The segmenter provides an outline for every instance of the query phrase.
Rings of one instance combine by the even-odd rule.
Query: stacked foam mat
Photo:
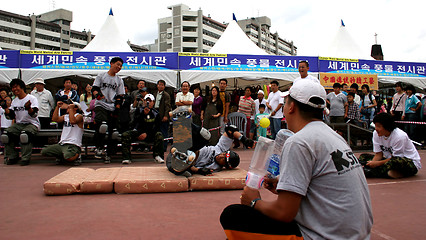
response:
[[[113,192],[121,194],[130,193],[147,193],[170,192],[182,192],[196,190],[242,189],[245,185],[245,178],[247,173],[244,169],[225,170],[214,174],[210,176],[195,175],[189,178],[182,176],[177,176],[169,172],[167,168],[157,167],[125,167],[92,169],[79,167],[73,167],[55,176],[44,183],[44,193],[47,195],[63,195],[77,193],[111,193]]]

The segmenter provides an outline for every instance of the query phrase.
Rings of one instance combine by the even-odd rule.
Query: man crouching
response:
[[[56,157],[56,164],[70,163],[74,163],[74,165],[81,165],[81,158],[79,157],[81,153],[81,148],[83,132],[83,117],[81,107],[79,103],[72,103],[68,105],[67,111],[65,115],[59,117],[59,110],[64,103],[62,101],[58,101],[52,117],[52,121],[60,123],[64,123],[61,138],[58,144],[51,145],[46,147],[42,149],[41,153],[43,156],[47,156]]]

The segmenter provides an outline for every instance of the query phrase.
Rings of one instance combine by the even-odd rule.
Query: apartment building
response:
[[[171,10],[172,15],[168,17],[158,19],[158,37],[157,44],[159,52],[198,52],[207,53],[220,37],[225,30],[227,25],[213,19],[209,16],[203,15],[203,10],[200,9],[195,11],[191,10],[187,5],[181,4],[167,7]],[[281,38],[275,33],[270,33],[271,21],[269,18],[264,16],[264,17],[245,19],[247,20],[239,20],[238,23],[243,30],[249,37],[254,42],[260,47],[271,54],[282,55],[297,55],[297,48],[292,41],[288,41]]]

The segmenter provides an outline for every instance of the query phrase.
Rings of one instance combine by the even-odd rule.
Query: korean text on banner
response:
[[[377,75],[365,74],[354,74],[332,73],[322,73],[321,71],[320,76],[320,81],[322,85],[323,85],[325,89],[332,89],[334,83],[339,83],[341,84],[346,83],[349,87],[354,83],[358,84],[359,88],[361,88],[361,86],[365,84],[369,85],[371,91],[372,90],[378,90],[378,79]]]

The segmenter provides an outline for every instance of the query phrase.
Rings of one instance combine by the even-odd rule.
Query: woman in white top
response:
[[[394,178],[408,177],[416,174],[421,167],[420,157],[414,145],[405,132],[396,127],[392,115],[385,113],[381,113],[376,116],[373,121],[375,125],[375,130],[373,133],[373,150],[376,155],[368,154],[362,154],[359,158],[360,163],[364,166],[364,172],[367,177]]]

